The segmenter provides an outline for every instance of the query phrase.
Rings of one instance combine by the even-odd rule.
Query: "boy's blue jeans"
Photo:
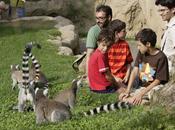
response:
[[[117,91],[117,88],[113,86],[108,86],[107,85],[106,90],[91,90],[92,92],[99,93],[113,93]]]

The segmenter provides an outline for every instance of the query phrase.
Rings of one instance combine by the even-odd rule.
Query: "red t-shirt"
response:
[[[125,77],[127,70],[127,64],[131,64],[131,63],[133,60],[130,49],[128,43],[124,40],[119,40],[118,42],[113,44],[108,51],[108,54],[109,66],[112,74],[122,79]]]
[[[106,79],[105,74],[106,70],[109,69],[108,65],[107,54],[102,54],[100,50],[96,49],[94,53],[92,53],[92,55],[90,57],[88,64],[88,77],[91,90],[106,90],[107,85],[108,86],[111,86],[111,83]]]

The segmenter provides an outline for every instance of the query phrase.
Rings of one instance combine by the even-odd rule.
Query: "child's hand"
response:
[[[136,95],[132,97],[133,101],[132,102],[133,105],[140,105],[141,104],[143,95],[139,93],[139,94]]]
[[[129,93],[125,91],[125,92],[120,94],[119,96],[119,100],[121,100],[130,96],[130,93]]]
[[[114,77],[116,82],[118,83],[122,83],[124,81],[120,78],[116,77]]]
[[[128,76],[127,75],[123,78],[122,82],[124,83],[127,83],[128,81]]]

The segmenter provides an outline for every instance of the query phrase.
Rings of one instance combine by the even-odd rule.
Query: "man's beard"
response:
[[[100,27],[101,28],[106,28],[108,26],[109,22],[107,19],[104,23],[99,22],[97,23]]]
[[[109,20],[106,20],[103,25],[103,28],[106,28],[109,24]]]

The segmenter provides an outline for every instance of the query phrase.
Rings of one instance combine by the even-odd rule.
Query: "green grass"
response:
[[[22,54],[23,54],[24,46],[28,41],[36,41],[40,43],[42,47],[42,50],[33,49],[33,53],[38,59],[42,66],[42,70],[48,78],[51,85],[49,91],[49,96],[51,97],[61,90],[69,86],[70,86],[71,82],[78,74],[74,72],[71,67],[71,63],[73,62],[74,58],[70,56],[57,56],[57,48],[53,45],[46,42],[48,37],[52,31],[52,29],[48,30],[34,29],[24,29],[12,28],[0,25],[0,91],[0,130],[54,130],[56,129],[61,130],[97,130],[95,129],[104,130],[175,130],[175,115],[171,115],[167,114],[167,112],[160,108],[151,109],[143,107],[136,107],[130,110],[125,110],[101,114],[97,116],[88,117],[88,118],[82,116],[81,112],[87,110],[96,106],[110,102],[114,102],[116,99],[116,94],[95,94],[90,92],[87,86],[83,87],[78,93],[77,100],[77,104],[74,110],[72,110],[72,119],[59,123],[54,124],[50,123],[42,125],[35,125],[35,114],[32,112],[28,112],[20,113],[16,111],[12,111],[10,108],[12,105],[17,103],[18,90],[12,91],[11,89],[10,66],[12,64],[21,64]]]

